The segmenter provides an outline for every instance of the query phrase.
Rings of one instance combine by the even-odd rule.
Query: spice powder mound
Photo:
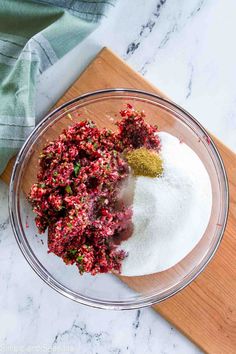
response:
[[[43,150],[40,156],[40,167],[36,182],[31,188],[28,198],[36,215],[35,221],[39,231],[43,234],[48,228],[48,251],[62,258],[66,264],[76,264],[81,274],[88,272],[94,275],[98,273],[116,272],[120,273],[122,260],[126,257],[126,253],[118,248],[114,241],[119,235],[130,229],[132,214],[131,208],[118,200],[119,191],[123,180],[127,178],[130,170],[126,158],[135,149],[144,148],[158,151],[160,147],[160,140],[157,134],[157,128],[146,123],[144,119],[144,113],[136,111],[128,104],[126,109],[120,112],[122,119],[117,123],[118,129],[117,134],[107,129],[98,129],[93,121],[85,120],[75,124],[62,132],[57,139],[49,143]]]
[[[163,165],[162,160],[159,155],[155,152],[151,150],[149,150],[145,148],[140,148],[131,151],[127,153],[126,158],[129,164],[132,169],[134,176],[138,176],[159,177],[162,175],[163,171]]]

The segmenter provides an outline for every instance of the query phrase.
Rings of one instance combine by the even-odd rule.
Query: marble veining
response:
[[[189,68],[190,74],[187,86],[187,90],[185,98],[188,99],[190,97],[192,90],[192,83],[194,71],[194,67],[193,67],[192,63],[189,63],[188,67],[189,65]]]
[[[109,15],[95,32],[52,67],[39,77],[37,100],[37,118],[40,119],[74,80],[103,46],[108,46],[138,71],[175,101],[193,114],[204,126],[215,134],[232,149],[236,152],[236,94],[235,67],[236,57],[235,38],[236,24],[235,20],[236,4],[235,0],[224,2],[220,0],[130,0],[118,0],[116,6],[111,8]],[[9,221],[7,203],[7,187],[0,182],[0,282],[1,286],[0,299],[0,353],[41,353],[118,354],[200,354],[200,350],[150,308],[121,312],[97,310],[80,305],[63,297],[44,284],[28,265],[17,246]]]
[[[134,53],[136,49],[138,49],[141,43],[150,35],[153,30],[154,26],[155,26],[157,32],[159,32],[158,21],[158,18],[162,16],[168,20],[165,24],[167,26],[160,37],[156,36],[156,32],[153,36],[158,40],[152,50],[147,51],[148,58],[147,59],[140,68],[136,69],[143,75],[145,75],[148,69],[148,65],[155,61],[156,55],[157,57],[159,51],[167,44],[171,37],[183,27],[186,26],[187,22],[193,18],[202,8],[206,0],[204,0],[189,2],[190,8],[187,8],[182,11],[181,6],[176,7],[176,13],[171,8],[167,6],[170,2],[167,5],[166,1],[167,0],[163,0],[158,2],[155,9],[152,13],[146,24],[141,25],[141,29],[138,34],[137,39],[129,44],[126,53],[123,57],[124,60],[128,60]],[[167,7],[165,11],[165,9],[165,4]],[[163,20],[161,17],[159,21]]]
[[[125,56],[123,56],[123,59],[126,60],[132,55],[139,46],[143,38],[147,38],[148,36],[152,31],[157,22],[157,20],[160,15],[162,7],[165,4],[166,0],[160,0],[156,5],[154,10],[146,23],[141,25],[141,26],[137,39],[133,41],[128,45]]]

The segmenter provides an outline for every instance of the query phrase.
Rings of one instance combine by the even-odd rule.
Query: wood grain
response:
[[[236,354],[236,348],[236,240],[235,236],[236,228],[236,155],[216,138],[214,138],[225,164],[229,180],[230,196],[230,204],[229,219],[223,240],[219,249],[213,259],[202,274],[192,283],[180,293],[160,304],[152,307],[161,314],[207,353],[218,354]],[[108,49],[104,48],[82,74],[79,78],[57,103],[57,106],[83,93],[104,88],[120,87],[133,88],[145,90],[164,96],[164,94],[148,82],[141,76],[135,72]],[[1,177],[4,181],[9,182],[12,169],[13,159],[9,164]],[[138,285],[133,280],[126,280],[129,286],[139,290],[140,284]]]

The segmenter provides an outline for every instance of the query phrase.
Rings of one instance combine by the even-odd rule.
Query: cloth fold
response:
[[[101,20],[106,14],[109,8],[115,4],[115,0],[1,0],[0,5],[0,175],[10,158],[16,154],[29,134],[35,126],[35,92],[37,76],[41,74],[80,42],[96,28]]]

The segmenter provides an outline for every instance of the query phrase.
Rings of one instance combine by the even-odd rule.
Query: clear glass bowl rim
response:
[[[211,139],[211,146],[214,157],[220,167],[220,171],[223,178],[222,182],[224,190],[224,213],[222,222],[218,232],[218,236],[217,241],[208,256],[199,265],[195,271],[188,275],[188,279],[184,279],[171,291],[167,291],[165,295],[160,298],[156,295],[143,297],[142,299],[113,301],[104,300],[104,301],[86,297],[71,290],[64,286],[50,275],[38,260],[33,255],[24,242],[25,235],[19,226],[19,212],[18,201],[19,177],[21,170],[21,163],[29,149],[28,145],[32,138],[37,138],[37,132],[40,127],[49,125],[54,115],[74,103],[97,96],[105,94],[120,94],[124,93],[142,95],[151,100],[162,102],[164,106],[168,105],[174,110],[185,116],[189,121],[193,122],[198,129],[206,136],[209,136],[205,129],[193,116],[180,106],[156,94],[141,90],[122,88],[112,88],[101,90],[93,91],[79,96],[63,104],[45,116],[28,137],[20,150],[18,154],[14,165],[9,188],[9,210],[10,220],[16,241],[22,253],[29,264],[42,280],[59,293],[70,299],[82,304],[92,307],[104,309],[119,310],[127,310],[140,308],[156,304],[171,297],[183,289],[193,281],[205,268],[211,260],[218,248],[222,240],[227,222],[229,205],[229,195],[228,180],[223,161],[217,148],[213,140]]]

